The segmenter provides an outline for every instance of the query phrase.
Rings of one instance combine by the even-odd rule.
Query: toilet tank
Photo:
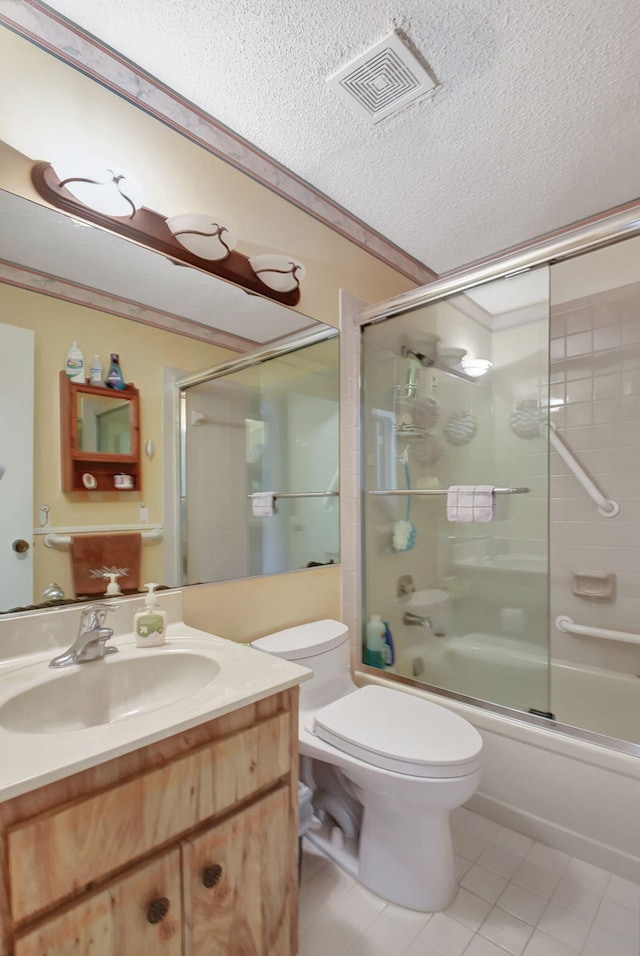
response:
[[[313,701],[324,695],[324,688],[328,685],[344,685],[345,681],[350,683],[350,653],[349,632],[347,626],[335,620],[328,619],[308,623],[289,628],[267,635],[252,642],[253,647],[287,660],[293,661],[312,670],[314,675],[312,680],[306,682],[301,685],[301,703],[303,707],[311,706]]]

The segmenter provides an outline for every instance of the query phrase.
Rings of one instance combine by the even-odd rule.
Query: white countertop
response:
[[[48,648],[0,662],[0,707],[16,695],[45,682],[62,679],[81,670],[89,679],[96,668],[109,668],[124,660],[152,654],[174,655],[179,667],[179,652],[195,654],[212,659],[220,670],[207,685],[180,700],[108,723],[55,732],[17,732],[0,725],[0,800],[6,800],[173,735],[301,683],[311,677],[311,670],[174,621],[168,625],[166,644],[160,647],[143,649],[136,648],[132,633],[116,635],[110,642],[119,648],[119,653],[101,660],[59,669],[49,669],[49,662],[61,648]],[[73,685],[77,694],[77,677]]]

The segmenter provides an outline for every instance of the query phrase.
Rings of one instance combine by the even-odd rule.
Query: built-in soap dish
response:
[[[572,573],[573,584],[572,593],[576,596],[601,600],[606,601],[614,601],[616,594],[616,577],[615,573],[606,573],[596,572],[581,571]]]

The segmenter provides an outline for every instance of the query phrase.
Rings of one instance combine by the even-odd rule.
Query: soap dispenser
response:
[[[165,638],[167,622],[167,612],[158,606],[154,590],[159,585],[155,583],[149,583],[144,585],[148,592],[145,598],[145,608],[134,615],[134,629],[136,646],[141,647],[159,646],[165,643]]]
[[[105,573],[105,577],[109,579],[109,582],[106,589],[105,596],[121,596],[122,594],[118,581],[119,575],[118,573],[110,572]]]

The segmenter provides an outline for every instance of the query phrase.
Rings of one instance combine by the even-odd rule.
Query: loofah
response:
[[[477,429],[477,421],[472,411],[459,411],[451,414],[448,418],[443,429],[445,437],[452,445],[462,445],[467,443],[472,440],[476,433]]]
[[[509,425],[514,434],[518,437],[527,439],[531,439],[540,436],[540,424],[546,420],[546,414],[535,399],[527,399],[519,402],[515,405],[514,409],[509,418]]]
[[[403,520],[399,520],[394,523],[393,528],[392,545],[395,551],[406,551],[410,550],[415,546],[416,532],[414,525],[411,521]]]
[[[413,420],[416,427],[423,429],[433,428],[438,421],[440,414],[440,407],[438,401],[431,396],[427,396],[416,400],[413,410]]]
[[[420,465],[429,465],[433,464],[441,457],[443,450],[443,445],[435,435],[427,434],[421,438],[415,440],[410,447],[410,451],[413,461]]]

